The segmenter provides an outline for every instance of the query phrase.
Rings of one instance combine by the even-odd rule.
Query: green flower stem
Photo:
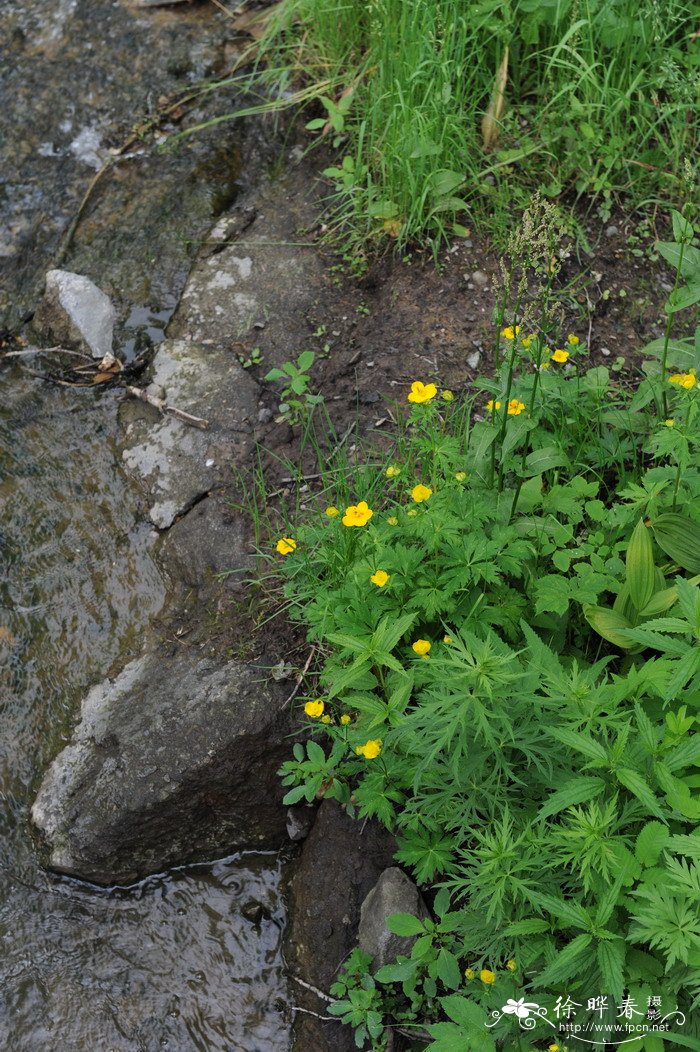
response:
[[[664,336],[664,343],[661,364],[662,402],[664,420],[668,415],[668,400],[666,388],[667,356],[674,315],[669,311]],[[673,289],[669,297],[670,301],[676,291],[679,283],[685,246],[685,242],[681,240],[680,247],[679,257],[676,271]]]

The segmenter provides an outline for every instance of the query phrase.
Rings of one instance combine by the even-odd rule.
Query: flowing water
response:
[[[140,497],[120,472],[115,448],[116,396],[49,384],[33,375],[26,360],[0,363],[0,1048],[13,1052],[130,1052],[134,1050],[281,1052],[290,1046],[280,945],[284,920],[279,861],[274,855],[236,857],[156,875],[133,888],[99,889],[43,871],[28,823],[28,813],[41,773],[69,735],[77,706],[87,687],[136,654],[140,636],[168,598],[153,556],[154,537],[140,512]],[[9,0],[0,11],[0,39],[6,42],[0,74],[0,261],[3,265],[0,320],[15,329],[31,312],[44,274],[89,182],[111,146],[123,141],[135,120],[159,97],[218,69],[233,53],[225,17],[210,3],[144,12],[125,0]],[[221,208],[232,201],[241,180],[238,134],[231,130],[202,138],[171,155],[138,150],[102,181],[64,265],[92,277],[115,298],[121,319],[120,340],[126,354],[161,336],[184,282],[192,252]]]

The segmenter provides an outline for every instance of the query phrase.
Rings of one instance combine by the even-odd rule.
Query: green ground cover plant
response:
[[[257,68],[261,81],[273,84],[280,106],[298,97],[308,103],[315,96],[319,113],[306,127],[336,149],[338,160],[325,171],[336,186],[337,218],[348,241],[364,244],[391,236],[402,246],[415,237],[436,244],[455,233],[464,234],[466,217],[487,218],[492,230],[501,228],[536,186],[551,198],[594,194],[606,204],[614,194],[623,193],[636,205],[683,197],[679,182],[684,158],[696,156],[698,137],[698,4],[692,0],[412,0],[282,0],[270,18],[261,46],[267,66]]]
[[[370,960],[357,950],[333,989],[332,1011],[355,1029],[357,1046],[384,1050],[393,1027],[436,1052],[564,1047],[543,1028],[533,1038],[502,1005],[534,1002],[553,1017],[567,997],[583,1007],[594,997],[608,999],[613,1016],[625,1002],[686,1015],[683,1027],[624,1046],[654,1052],[672,1046],[700,1049],[700,908],[700,739],[696,733],[700,703],[700,327],[688,338],[673,335],[678,314],[700,300],[700,257],[691,221],[674,213],[674,240],[656,247],[677,266],[665,336],[644,348],[643,380],[632,390],[602,366],[588,366],[585,344],[576,333],[562,334],[553,259],[564,232],[553,206],[536,196],[505,254],[495,322],[496,370],[463,397],[426,378],[412,382],[389,452],[364,448],[353,462],[342,449],[321,459],[322,504],[283,523],[273,556],[290,616],[302,621],[321,658],[301,704],[310,735],[281,769],[288,803],[333,797],[359,818],[375,817],[397,835],[399,861],[428,893],[433,919],[395,915],[391,930],[417,938],[410,954],[372,974]]]

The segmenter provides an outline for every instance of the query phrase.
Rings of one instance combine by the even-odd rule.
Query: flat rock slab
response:
[[[223,575],[223,582],[229,589],[237,591],[243,588],[255,565],[255,557],[253,553],[250,524],[243,515],[219,496],[211,496],[197,503],[188,514],[179,519],[168,531],[160,550],[160,562],[165,572],[190,588],[199,588],[213,581],[217,575]]]
[[[34,327],[39,334],[64,347],[81,350],[99,360],[112,351],[114,326],[116,314],[109,297],[87,277],[67,271],[54,269],[47,272],[44,296],[37,308],[33,321]]]
[[[246,849],[275,849],[287,842],[286,816],[277,769],[289,752],[284,686],[267,681],[263,669],[233,662],[204,658],[183,647],[174,653],[161,648],[130,663],[112,682],[108,680],[92,688],[83,701],[80,721],[69,744],[48,768],[32,810],[32,818],[50,847],[50,868],[104,885],[129,883],[174,864]]]
[[[160,345],[152,366],[152,389],[177,408],[210,422],[206,431],[190,426],[168,414],[158,417],[155,410],[146,409],[148,419],[143,415],[127,424],[122,455],[125,468],[143,485],[150,503],[149,516],[158,529],[167,529],[222,479],[230,476],[230,463],[244,461],[250,452],[253,427],[258,413],[258,387],[254,380],[240,365],[232,352],[203,346],[186,340],[169,340]]]

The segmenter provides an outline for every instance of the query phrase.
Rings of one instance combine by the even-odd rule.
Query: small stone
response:
[[[289,839],[295,842],[303,841],[309,834],[313,825],[315,816],[315,809],[311,807],[295,806],[287,809],[286,827]]]
[[[473,282],[477,285],[481,287],[486,287],[489,283],[489,277],[484,271],[480,270],[476,270],[471,274],[471,278]]]
[[[113,332],[116,314],[109,297],[88,278],[68,271],[54,269],[47,272],[44,296],[37,308],[34,318],[34,327],[40,335],[54,340],[62,346],[87,352],[94,358],[101,359],[112,352]]]
[[[476,370],[479,364],[480,360],[480,353],[481,352],[477,351],[467,356],[467,362],[470,368]]]
[[[603,347],[599,350],[602,355],[607,357],[611,355],[611,350],[605,347]]]
[[[387,917],[394,913],[409,913],[423,920],[430,916],[416,884],[399,867],[391,867],[383,871],[376,884],[362,903],[358,937],[360,948],[373,957],[372,969],[375,971],[384,965],[395,961],[399,954],[409,954],[416,937],[397,936],[390,932],[386,924]]]
[[[618,227],[612,223],[606,228],[605,233],[605,237],[612,238],[618,235],[619,231]]]
[[[257,420],[261,424],[267,424],[273,417],[273,411],[266,407],[262,407],[258,412]]]

